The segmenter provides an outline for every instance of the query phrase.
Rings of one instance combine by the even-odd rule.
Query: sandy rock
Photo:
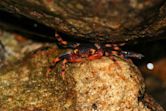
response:
[[[101,58],[103,59],[95,60],[90,62],[86,62],[82,64],[77,65],[73,70],[69,71],[73,76],[76,82],[76,86],[75,88],[77,96],[77,100],[76,109],[79,111],[139,111],[137,110],[144,111],[150,111],[138,98],[144,94],[145,87],[143,81],[142,76],[141,76],[139,71],[138,70],[135,66],[129,66],[131,65],[126,62],[118,59],[116,63],[111,60],[108,58]]]
[[[77,63],[67,64],[65,79],[63,80],[59,73],[61,69],[61,63],[58,63],[55,69],[53,70],[52,75],[46,76],[46,71],[50,65],[50,61],[59,54],[63,52],[57,49],[51,48],[52,49],[43,50],[36,52],[32,54],[13,66],[8,66],[8,68],[0,70],[0,110],[5,111],[34,111],[38,110],[43,111],[164,111],[154,100],[148,99],[145,102],[145,87],[142,76],[136,67],[131,63],[125,61],[116,57],[115,57],[117,61],[115,62],[108,58],[104,57],[101,59],[90,61],[85,60],[85,62],[81,63]]]

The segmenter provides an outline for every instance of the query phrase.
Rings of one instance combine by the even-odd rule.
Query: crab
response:
[[[72,50],[62,54],[57,57],[53,59],[52,64],[52,66],[48,69],[47,73],[48,73],[52,70],[51,67],[54,67],[58,62],[62,61],[61,75],[64,80],[65,73],[66,63],[75,63],[82,62],[86,59],[88,60],[92,60],[99,59],[104,56],[108,57],[114,61],[116,62],[117,61],[113,58],[116,56],[119,57],[123,59],[132,58],[140,59],[144,56],[143,55],[138,53],[125,51],[122,51],[119,47],[123,45],[124,44],[120,44],[104,43],[70,43],[70,45],[67,41],[63,40],[61,36],[57,33],[55,33],[55,37],[60,45],[66,48],[68,48],[72,49]]]

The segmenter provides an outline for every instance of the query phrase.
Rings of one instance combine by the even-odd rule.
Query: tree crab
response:
[[[74,43],[70,44],[66,41],[63,40],[61,36],[57,33],[55,33],[55,37],[60,45],[66,48],[68,48],[72,49],[71,51],[64,53],[60,55],[54,59],[53,59],[52,63],[52,67],[54,67],[58,62],[62,61],[62,66],[61,75],[63,79],[64,79],[66,63],[75,63],[82,62],[86,59],[91,60],[99,59],[104,56],[109,57],[114,61],[116,62],[115,58],[114,60],[114,56],[115,56],[119,57],[123,59],[132,58],[140,59],[144,56],[141,54],[139,54],[134,52],[122,51],[119,47],[124,44],[122,44],[102,43],[93,43],[95,44],[89,43]],[[47,72],[47,74],[52,70],[51,67],[50,67]]]

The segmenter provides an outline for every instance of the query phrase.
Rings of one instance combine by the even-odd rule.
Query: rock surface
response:
[[[140,38],[146,38],[150,37],[155,38],[160,38],[165,31],[166,27],[166,13],[165,15],[166,7],[166,0],[148,0],[144,1],[140,0],[76,0],[33,0],[26,0],[22,1],[18,0],[3,0],[0,4],[0,10],[4,10],[4,11],[12,13],[19,18],[21,18],[21,16],[25,16],[36,21],[54,29],[56,31],[70,35],[70,37],[77,39],[82,39],[93,42],[99,41],[106,42],[124,42],[135,39]],[[18,24],[13,23],[17,26],[19,25],[19,21]]]
[[[123,111],[163,111],[163,109],[149,97],[146,96],[145,92],[145,87],[142,76],[136,67],[131,63],[126,62],[116,57],[117,62],[113,62],[111,59],[104,57],[101,59],[90,61],[84,60],[86,61],[82,63],[78,63],[68,64],[66,69],[65,80],[63,80],[59,73],[61,69],[61,63],[58,63],[56,67],[50,75],[45,75],[48,68],[51,60],[56,56],[65,51],[54,48],[52,48],[45,50],[40,50],[36,52],[31,54],[18,63],[7,67],[8,68],[1,68],[0,73],[0,110],[25,111],[34,111],[38,110],[45,111],[84,111]]]

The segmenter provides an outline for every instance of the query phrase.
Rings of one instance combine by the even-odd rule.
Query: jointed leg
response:
[[[51,72],[58,62],[59,62],[68,54],[62,54],[64,55],[60,55],[60,56],[53,59],[51,63],[53,64],[47,69],[46,76],[48,76],[50,72]]]
[[[126,58],[130,58],[128,57],[133,58],[140,59],[144,57],[143,55],[138,53],[125,51],[121,51],[121,54]]]
[[[68,62],[72,63],[81,62],[83,61],[82,58],[77,55],[73,53],[66,53],[64,54],[63,54],[56,58],[52,60],[52,64],[53,63],[51,67],[48,69],[46,74],[48,75],[56,65],[56,64],[62,60],[63,60],[60,75],[61,73],[62,78],[65,79],[65,73],[66,63]]]
[[[80,45],[79,43],[73,43],[75,44],[71,43],[66,42],[68,41],[63,40],[61,36],[57,33],[55,33],[55,37],[60,45],[63,47],[68,48],[74,48]]]
[[[60,73],[64,81],[65,78],[65,75],[66,63],[70,62],[71,63],[76,63],[84,61],[82,59],[82,58],[72,53],[67,55],[66,55],[64,59],[63,60],[62,64],[61,73]]]
[[[109,51],[109,49],[107,53],[106,51],[106,56],[109,55],[115,55],[116,56],[117,55],[124,59],[129,58],[133,58],[140,59],[144,56],[141,54],[139,54],[134,52],[122,51],[119,47],[125,44],[105,44],[105,46],[108,50],[109,48],[113,51]]]

